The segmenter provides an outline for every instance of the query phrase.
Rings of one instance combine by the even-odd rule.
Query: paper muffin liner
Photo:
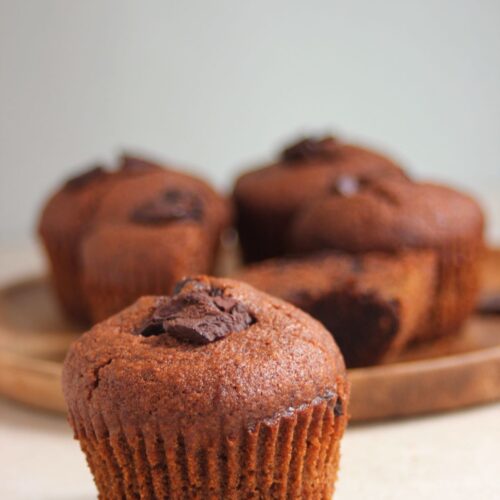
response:
[[[122,310],[144,295],[169,295],[176,283],[187,275],[205,273],[209,272],[213,264],[213,256],[200,248],[197,253],[192,255],[192,262],[184,266],[180,271],[173,260],[171,269],[157,270],[147,259],[139,265],[133,260],[127,265],[120,269],[110,269],[96,262],[83,262],[84,268],[82,272],[83,291],[86,298],[90,316],[93,322],[99,322]]]
[[[436,296],[428,328],[422,330],[417,340],[425,340],[457,333],[475,308],[480,288],[480,267],[484,251],[484,247],[481,241],[468,242],[456,241],[441,249],[439,253]]]
[[[148,273],[141,269],[134,270],[131,266],[117,284],[117,276],[110,276],[107,270],[92,271],[92,277],[90,278],[84,274],[84,291],[92,320],[98,322],[104,320],[128,306],[140,297],[146,295],[166,295],[170,294],[174,285],[183,276],[169,275],[158,273]]]
[[[88,322],[88,312],[81,284],[81,275],[79,261],[78,250],[75,246],[75,242],[62,235],[43,236],[43,242],[50,266],[51,274],[51,280],[58,300],[64,312],[71,318],[81,322]]]
[[[99,498],[108,500],[119,499],[176,499],[180,498],[199,499],[240,499],[255,498],[330,499],[333,493],[339,460],[339,446],[347,420],[347,396],[333,398],[318,398],[311,403],[271,420],[258,422],[252,429],[242,429],[238,435],[221,435],[217,441],[205,446],[197,446],[182,433],[172,434],[172,429],[130,428],[116,423],[116,416],[111,424],[103,413],[89,413],[85,407],[69,409],[70,422],[85,454],[99,492]]]

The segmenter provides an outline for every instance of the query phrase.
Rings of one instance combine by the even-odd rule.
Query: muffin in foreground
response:
[[[290,234],[290,245],[294,252],[305,254],[324,249],[336,250],[359,255],[371,251],[396,252],[411,249],[425,249],[435,253],[437,260],[436,283],[430,321],[427,329],[421,329],[420,339],[429,339],[456,333],[473,310],[478,296],[480,265],[484,249],[484,218],[481,208],[474,199],[449,187],[430,183],[420,183],[392,178],[358,181],[352,179],[350,192],[334,191],[304,208],[292,222]]]
[[[177,279],[187,273],[210,272],[220,233],[229,219],[228,208],[224,200],[203,181],[139,158],[124,156],[116,170],[108,170],[98,167],[70,179],[49,198],[41,214],[38,230],[49,260],[52,279],[59,302],[68,316],[81,322],[102,319],[125,307],[144,294],[168,293]],[[144,270],[139,277],[135,274],[133,264],[138,258]],[[160,253],[159,247],[170,249],[161,260],[150,254]],[[172,253],[173,245],[177,240],[186,246]],[[145,261],[151,264],[148,268]]]
[[[236,281],[201,276],[180,282],[173,297],[144,297],[124,311],[96,326],[73,344],[64,363],[63,388],[69,411],[69,420],[85,454],[99,491],[100,499],[160,498],[296,498],[329,499],[332,495],[339,462],[339,445],[347,422],[348,386],[343,360],[330,334],[317,322],[295,307]]]
[[[235,277],[265,292],[292,303],[323,323],[332,334],[342,353],[348,367],[368,366],[391,360],[406,346],[427,329],[434,298],[435,280],[435,255],[428,251],[408,251],[397,254],[389,254],[369,252],[361,255],[353,255],[337,252],[323,252],[301,258],[270,259],[241,269]]]
[[[287,240],[287,234],[291,221],[302,208],[319,197],[327,195],[329,191],[336,188],[338,181],[347,176],[357,178],[406,177],[405,173],[393,160],[374,151],[355,145],[347,144],[336,138],[328,136],[321,138],[308,137],[285,148],[276,162],[245,173],[238,178],[235,185],[233,196],[235,204],[237,224],[244,257],[248,263],[287,254],[290,250]]]

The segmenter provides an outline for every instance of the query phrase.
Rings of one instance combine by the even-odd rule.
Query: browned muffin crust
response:
[[[234,280],[199,277],[185,286],[180,293],[190,294],[199,282],[242,304],[253,318],[248,328],[231,333],[221,340],[203,344],[180,341],[168,332],[147,336],[140,333],[156,309],[172,299],[145,296],[128,309],[95,326],[74,343],[65,362],[63,378],[64,392],[69,405],[77,407],[84,396],[91,410],[104,411],[121,419],[122,423],[144,426],[153,420],[183,431],[202,441],[219,433],[222,427],[230,433],[264,419],[270,419],[315,399],[337,391],[337,379],[345,376],[343,360],[329,333],[302,311]]]
[[[291,219],[299,208],[336,188],[338,180],[348,175],[355,178],[365,178],[394,176],[404,179],[405,175],[399,166],[390,159],[373,151],[357,146],[344,143],[332,136],[319,139],[311,138],[304,139],[285,148],[277,162],[243,174],[237,179],[233,194],[237,215],[237,223],[244,254],[247,261],[253,261],[282,255],[287,253],[286,233]]]
[[[73,344],[64,363],[63,386],[71,423],[86,455],[102,498],[251,498],[330,498],[338,466],[339,443],[347,421],[348,387],[343,360],[329,333],[317,322],[301,311],[288,304],[233,280],[198,277],[181,283],[174,297],[143,297],[125,311],[97,325]],[[211,337],[200,343],[198,335]]]
[[[428,323],[435,290],[435,254],[425,251],[411,251],[398,254],[368,253],[357,256],[333,252],[316,254],[298,259],[273,259],[250,266],[236,273],[236,278],[293,304],[307,312],[324,324],[333,335],[342,352],[348,367],[366,366],[388,360],[395,356],[425,328]]]

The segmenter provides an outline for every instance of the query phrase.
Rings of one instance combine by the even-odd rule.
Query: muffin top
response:
[[[304,208],[292,222],[289,235],[291,248],[295,251],[304,252],[322,249],[336,249],[351,252],[361,252],[373,250],[388,251],[397,251],[404,248],[439,248],[459,241],[475,239],[481,244],[484,221],[481,209],[471,197],[447,187],[429,183],[419,183],[393,178],[362,180],[347,177],[340,180],[344,185],[340,184],[326,196]]]
[[[126,310],[95,326],[73,344],[65,360],[63,375],[63,389],[70,408],[78,407],[78,401],[85,398],[89,413],[105,414],[108,429],[123,425],[160,427],[175,437],[178,431],[195,440],[213,439],[222,433],[231,436],[262,421],[271,421],[319,398],[334,398],[345,377],[344,363],[331,335],[317,322],[293,306],[236,281],[199,276],[179,282],[173,297],[143,297]]]
[[[70,178],[51,196],[45,205],[39,221],[39,231],[42,236],[56,232],[63,233],[69,231],[76,237],[80,236],[85,230],[97,208],[99,202],[105,192],[118,182],[124,179],[157,171],[163,171],[162,167],[153,162],[128,155],[123,155],[116,170],[107,170],[103,166],[97,165]]]
[[[151,172],[147,175],[131,176],[111,186],[102,197],[94,217],[94,226],[111,225],[128,225],[130,230],[136,227],[148,228],[152,230],[165,229],[176,223],[190,223],[205,227],[211,231],[219,230],[228,223],[227,204],[208,184],[200,179],[172,170],[163,169]]]
[[[256,210],[270,210],[282,213],[287,213],[293,211],[305,202],[328,192],[340,176],[367,177],[392,176],[405,177],[403,170],[390,159],[374,151],[358,146],[344,143],[335,137],[328,136],[323,138],[305,138],[285,148],[276,162],[246,173],[239,177],[235,185],[234,196],[238,203]]]

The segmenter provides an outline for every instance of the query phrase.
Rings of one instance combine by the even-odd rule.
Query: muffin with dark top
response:
[[[344,143],[332,137],[326,137],[321,139],[311,138],[302,140],[286,148],[275,163],[244,174],[237,180],[233,195],[236,208],[237,224],[245,261],[256,261],[289,253],[286,238],[290,221],[300,208],[328,192],[339,180],[346,176],[366,178],[392,176],[403,178],[405,174],[392,160],[373,151],[357,146]],[[345,189],[350,189],[346,184]]]
[[[170,293],[174,284],[186,274],[209,272],[213,267],[221,232],[228,222],[227,204],[203,181],[176,172],[163,170],[150,175],[130,178],[111,187],[104,195],[94,216],[94,226],[82,242],[81,253],[83,287],[93,321],[99,321],[129,305],[142,295],[157,295]]]
[[[99,317],[101,309],[114,313],[144,293],[167,292],[173,281],[182,273],[209,271],[221,227],[228,222],[228,210],[220,197],[204,183],[190,176],[169,170],[147,160],[130,156],[123,156],[118,169],[110,171],[98,167],[71,179],[49,199],[45,206],[39,222],[39,232],[49,259],[53,281],[61,305],[70,317],[87,323],[91,317]],[[143,259],[147,259],[151,239],[146,241],[141,233],[137,240],[137,247],[131,248],[132,240],[120,247],[113,241],[127,220],[142,227],[155,228],[160,240],[164,241],[165,228],[175,221],[185,220],[190,210],[196,213],[194,218],[205,228],[200,231],[204,238],[183,235],[179,240],[188,245],[185,249],[184,266],[174,278],[170,276],[174,271],[165,272],[165,265],[157,267],[154,282],[147,281],[148,273],[141,275],[138,286],[128,269],[119,265],[125,258],[132,262],[139,253]],[[115,281],[121,278],[122,295],[118,286],[112,289],[117,308],[109,307],[100,289],[98,299],[104,302],[95,307],[96,299],[88,295],[88,287],[94,284],[94,272],[102,273],[102,283],[108,275]],[[85,269],[85,261],[90,261],[91,267],[98,259],[94,253],[95,248],[103,253],[101,260],[107,263],[105,268]],[[158,215],[168,203],[173,203],[175,212],[167,217]],[[157,192],[152,186],[157,180],[164,191],[171,193],[155,200]],[[132,193],[136,185],[141,189],[143,179],[149,187],[149,193]],[[191,189],[202,192],[200,200],[190,200]],[[144,201],[134,207],[127,202],[139,198]],[[179,186],[185,188],[187,199],[177,192]],[[109,195],[117,206],[115,211],[107,200]],[[99,237],[104,231],[105,246],[99,244]],[[112,194],[116,188],[120,194],[122,201]],[[119,213],[126,204],[130,213]],[[141,293],[130,298],[136,287]],[[171,261],[171,267],[177,265],[177,261]],[[87,279],[91,285],[83,285]],[[123,294],[128,301],[123,303]],[[198,206],[188,207],[193,203]]]
[[[368,253],[358,256],[329,252],[297,259],[272,259],[252,265],[239,271],[235,277],[267,293],[277,296],[301,308],[323,323],[333,335],[349,368],[374,364],[392,359],[427,326],[435,289],[435,257],[432,252],[420,251],[410,251],[397,254]]]
[[[98,166],[82,173],[68,180],[58,191],[53,194],[46,204],[41,215],[38,229],[48,257],[55,291],[63,309],[70,317],[83,321],[88,320],[88,312],[81,284],[81,263],[79,253],[81,241],[89,229],[93,217],[102,196],[110,187],[121,179],[126,177],[144,174],[161,168],[156,164],[130,156],[124,156],[118,169],[112,172]]]
[[[420,338],[425,339],[456,332],[473,310],[478,293],[479,267],[484,245],[483,238],[484,219],[481,209],[473,199],[450,188],[428,183],[415,183],[393,179],[351,181],[352,187],[349,193],[332,190],[330,194],[304,208],[293,221],[290,232],[290,246],[295,252],[306,253],[322,249],[333,249],[356,254],[372,251],[396,252],[407,249],[428,249],[437,255],[437,274],[432,313],[428,328],[421,331]]]
[[[64,363],[63,388],[69,411],[69,420],[86,456],[102,499],[157,498],[292,498],[330,499],[338,467],[340,442],[347,420],[348,386],[343,361],[331,335],[317,322],[293,306],[232,280],[199,277],[182,281],[172,297],[144,297],[119,314],[96,326],[73,344]]]

